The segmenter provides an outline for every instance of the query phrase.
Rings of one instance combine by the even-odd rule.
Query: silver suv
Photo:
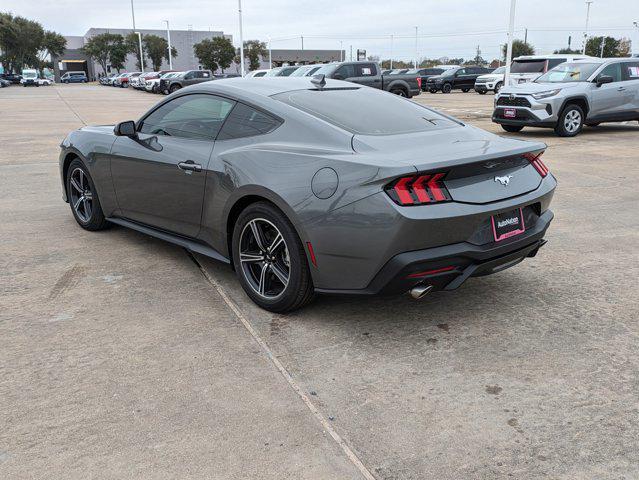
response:
[[[509,132],[518,132],[525,126],[545,127],[553,128],[558,135],[568,137],[577,135],[582,129],[583,125],[596,126],[603,122],[613,122],[639,120],[639,59],[631,58],[598,59],[590,58],[583,60],[563,63],[545,73],[532,82],[513,86],[504,86],[495,97],[495,107],[492,118],[493,122],[501,124],[502,128]]]

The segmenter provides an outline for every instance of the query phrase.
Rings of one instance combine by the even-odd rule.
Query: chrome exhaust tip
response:
[[[410,290],[410,294],[413,298],[417,300],[422,298],[427,294],[433,289],[433,285],[425,285],[421,284],[414,287]]]

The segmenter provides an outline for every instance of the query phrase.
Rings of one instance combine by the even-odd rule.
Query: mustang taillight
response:
[[[530,162],[540,175],[543,179],[549,172],[549,170],[542,161],[541,157],[544,152],[543,151],[538,153],[527,153],[523,156]]]
[[[423,174],[401,177],[388,184],[385,188],[386,192],[394,202],[402,206],[415,205],[420,205],[450,201],[451,197],[443,182],[446,173],[436,173],[432,174]]]

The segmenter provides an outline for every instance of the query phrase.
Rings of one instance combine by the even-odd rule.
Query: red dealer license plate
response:
[[[504,117],[507,118],[516,118],[516,109],[512,108],[505,108],[504,111]]]

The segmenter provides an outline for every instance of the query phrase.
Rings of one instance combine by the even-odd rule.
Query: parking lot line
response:
[[[204,277],[213,287],[249,333],[262,349],[266,355],[284,378],[293,390],[301,399],[313,415],[343,451],[347,457],[367,480],[377,480],[359,458],[331,425],[328,419],[321,413],[301,387],[297,384],[288,371],[274,354],[268,345],[255,330],[242,312],[229,296],[221,285],[200,263],[194,255],[187,251],[187,253],[199,269]]]

